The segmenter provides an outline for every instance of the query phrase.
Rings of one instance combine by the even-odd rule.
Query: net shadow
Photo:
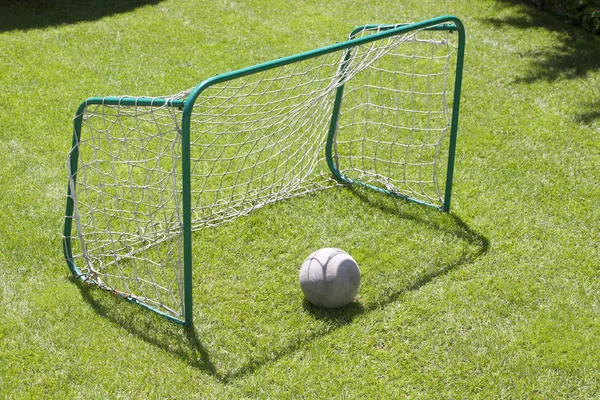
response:
[[[134,305],[125,304],[121,299],[83,283],[78,283],[83,299],[101,316],[124,328],[137,337],[179,358],[225,383],[230,383],[300,350],[346,326],[356,323],[370,313],[401,300],[404,295],[420,288],[458,268],[464,267],[486,253],[490,241],[473,230],[458,217],[363,189],[350,187],[334,189],[300,198],[283,201],[257,211],[252,215],[217,229],[210,243],[219,262],[198,256],[194,264],[203,267],[195,269],[195,328],[188,329],[175,325],[152,313]],[[357,256],[364,278],[357,300],[338,310],[322,310],[304,300],[297,283],[298,261],[309,248],[323,245],[322,239],[341,229],[346,229],[337,240],[327,241],[338,247],[344,242]],[[416,248],[402,242],[394,249],[383,250],[366,242],[385,242],[386,230],[371,238],[378,230],[362,224],[365,210],[371,210],[367,216],[376,220],[386,220],[404,229],[408,242],[415,241]],[[245,243],[246,260],[239,261],[237,267],[229,266],[226,241],[232,242],[231,235],[234,231],[240,234],[240,241]],[[427,240],[434,249],[423,267],[415,267],[415,260],[409,256],[397,262],[397,253],[414,253],[425,244],[416,240]],[[264,239],[282,231],[282,224],[298,225],[288,238],[303,244],[294,249]],[[317,233],[314,225],[299,226],[300,219],[313,222],[318,218],[328,226],[325,232]],[[337,224],[338,220],[352,220],[357,232]],[[273,261],[272,265],[264,265],[260,258],[265,253]],[[339,203],[347,200],[347,207],[331,207],[331,202]],[[263,232],[263,238],[253,241],[257,231]],[[368,255],[370,251],[381,252],[375,257]],[[297,214],[290,212],[291,207],[298,209]],[[238,254],[232,254],[233,259],[240,259]],[[279,236],[285,240],[287,234],[283,233]],[[281,221],[287,215],[290,221]],[[245,271],[250,277],[240,275]]]
[[[212,362],[209,354],[198,337],[194,327],[185,327],[169,322],[152,312],[132,303],[125,302],[121,297],[84,282],[78,278],[72,276],[68,277],[79,289],[83,299],[98,315],[115,323],[142,340],[188,362],[192,366],[218,377],[218,373]]]

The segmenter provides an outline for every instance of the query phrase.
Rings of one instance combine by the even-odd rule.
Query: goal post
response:
[[[165,97],[92,97],[83,102],[75,114],[72,146],[67,161],[69,180],[62,247],[69,269],[75,276],[152,310],[176,322],[192,326],[193,232],[231,221],[269,203],[341,185],[356,184],[448,212],[450,208],[464,53],[465,33],[461,21],[452,15],[403,25],[366,25],[354,30],[346,41],[209,78],[189,90]]]

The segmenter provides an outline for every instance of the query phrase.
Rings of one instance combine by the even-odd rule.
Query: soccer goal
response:
[[[344,42],[211,77],[189,90],[165,97],[90,97],[80,105],[74,119],[74,132],[67,164],[69,177],[63,246],[67,264],[74,275],[186,325],[192,325],[192,232],[228,222],[275,201],[343,185],[359,185],[448,212],[450,208],[465,40],[464,26],[456,17],[446,16],[416,23],[397,25],[366,25],[354,30]]]

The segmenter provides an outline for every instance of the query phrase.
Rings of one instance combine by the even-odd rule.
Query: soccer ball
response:
[[[349,254],[342,250],[334,248],[324,248],[316,251],[306,258],[300,270],[300,286],[307,300],[315,306],[325,308],[340,308],[352,301],[357,294],[360,284],[361,277],[359,268],[356,262]]]

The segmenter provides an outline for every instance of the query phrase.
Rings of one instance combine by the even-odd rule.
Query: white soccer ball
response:
[[[311,254],[304,262],[300,270],[300,286],[307,300],[314,305],[318,307],[329,308],[340,308],[352,301],[356,295],[360,285],[361,277],[359,268],[356,262],[349,254],[342,250],[334,248],[323,248]]]

